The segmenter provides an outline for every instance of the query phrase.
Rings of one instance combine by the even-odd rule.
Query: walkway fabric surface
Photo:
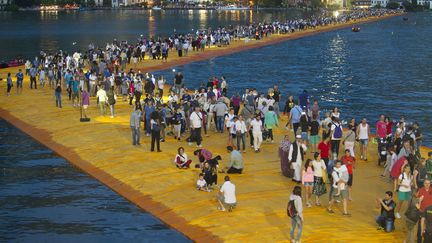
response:
[[[264,143],[261,153],[256,154],[249,148],[244,156],[246,169],[244,174],[230,176],[237,187],[238,207],[231,213],[217,211],[216,192],[199,192],[195,190],[195,183],[199,172],[197,169],[179,170],[172,164],[178,146],[184,146],[188,155],[192,158],[195,147],[190,147],[183,141],[179,143],[171,137],[167,137],[167,142],[161,144],[163,153],[150,153],[149,137],[142,136],[142,147],[131,146],[131,134],[129,126],[129,117],[131,109],[127,103],[120,100],[116,105],[117,118],[99,117],[95,99],[91,100],[89,111],[92,121],[88,123],[79,123],[79,109],[72,107],[64,92],[63,97],[64,109],[55,108],[54,92],[47,87],[43,90],[30,90],[26,78],[23,95],[16,95],[14,86],[11,98],[4,95],[5,81],[0,83],[0,116],[100,181],[143,209],[151,213],[195,241],[200,242],[226,241],[231,242],[272,242],[289,240],[290,221],[286,214],[286,204],[294,184],[280,174],[280,166],[277,154],[278,143],[284,134],[289,133],[284,129],[276,129],[276,144]],[[385,191],[392,189],[392,185],[379,177],[382,169],[376,166],[376,148],[370,148],[369,162],[359,162],[355,172],[353,202],[348,203],[352,217],[341,216],[341,205],[335,206],[335,215],[329,215],[325,210],[327,195],[322,197],[323,207],[305,208],[305,224],[303,230],[302,242],[401,242],[405,234],[404,218],[396,221],[396,231],[392,233],[377,232],[374,217],[379,213],[375,201],[375,197],[383,197]],[[222,135],[211,132],[208,138],[204,137],[204,147],[216,154],[222,155],[222,166],[226,166],[228,155],[225,150],[226,134]],[[5,77],[5,72],[16,72],[16,68],[0,70],[1,77]],[[219,182],[222,183],[224,174],[219,174]],[[430,149],[422,149],[425,154]]]

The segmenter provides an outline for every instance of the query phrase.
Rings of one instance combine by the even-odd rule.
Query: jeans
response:
[[[140,130],[138,126],[138,128],[136,127],[131,127],[132,133],[132,143],[133,145],[140,144]]]
[[[274,139],[274,138],[273,134],[272,129],[268,129],[268,138],[266,139],[270,139],[272,142]]]
[[[279,102],[275,102],[273,106],[274,108],[274,110],[278,118],[280,118],[280,111]]]
[[[223,133],[224,129],[224,116],[217,116],[216,119],[216,128],[218,132]]]
[[[58,107],[62,108],[61,93],[62,92],[55,92],[56,103],[56,107]]]
[[[178,138],[180,138],[181,134],[181,124],[175,124],[174,127],[174,136]]]
[[[246,148],[245,147],[246,133],[241,133],[243,134],[237,134],[236,138],[237,140],[237,150],[241,151],[240,150],[240,140],[242,143],[242,149],[244,152]]]
[[[377,224],[381,227],[385,229],[386,232],[390,232],[394,230],[394,220],[389,218],[384,218],[386,217],[379,215],[376,219]]]
[[[294,239],[294,232],[297,225],[298,230],[297,233],[295,240],[298,241],[299,241],[301,236],[302,230],[302,221],[299,216],[297,216],[292,218],[291,219],[292,225],[291,229],[290,234],[291,239]]]
[[[115,112],[114,105],[110,105],[111,116],[115,116]]]
[[[196,140],[196,142],[198,146],[201,145],[202,138],[201,135],[201,128],[193,128],[191,133],[191,137],[192,137],[195,142]]]
[[[33,89],[33,82],[36,90],[37,88],[37,84],[36,77],[30,77],[30,88]]]
[[[300,123],[292,123],[294,132],[294,135],[298,134],[297,133],[297,131],[300,125]]]
[[[151,134],[151,149],[152,153],[154,150],[154,146],[156,141],[157,149],[159,152],[160,150],[160,131],[153,131],[152,129]]]

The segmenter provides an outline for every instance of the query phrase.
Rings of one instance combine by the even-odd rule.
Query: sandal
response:
[[[332,209],[327,209],[327,212],[332,214],[335,213]]]

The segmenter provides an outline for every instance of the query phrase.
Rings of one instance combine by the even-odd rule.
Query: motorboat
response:
[[[231,5],[228,5],[224,6],[219,6],[215,8],[218,10],[250,10],[250,9],[247,5],[246,7],[244,6]]]
[[[360,27],[356,26],[353,26],[352,29],[353,32],[360,32]]]
[[[404,22],[405,21],[408,21],[410,19],[407,17],[403,17]]]
[[[152,6],[152,10],[154,10],[158,11],[162,10],[162,8],[158,6],[154,6],[153,8]]]

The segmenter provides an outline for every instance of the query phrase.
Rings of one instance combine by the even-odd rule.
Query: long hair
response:
[[[301,197],[301,192],[302,190],[300,186],[295,186],[293,190],[293,194]]]
[[[307,170],[310,165],[312,161],[311,159],[307,159],[304,166],[304,170],[307,171]],[[314,167],[312,165],[312,171],[314,171]]]

